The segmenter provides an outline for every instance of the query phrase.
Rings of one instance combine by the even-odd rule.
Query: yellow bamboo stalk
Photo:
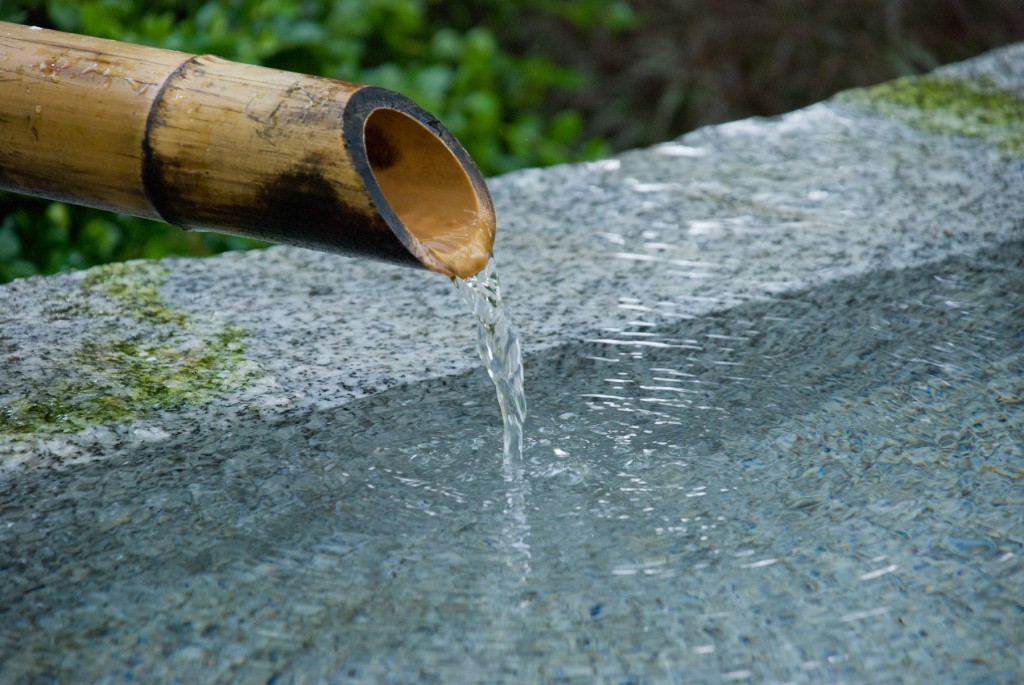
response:
[[[432,115],[397,93],[374,87],[230,62],[213,56],[200,56],[0,22],[0,188],[164,221],[189,230],[209,230],[425,267],[449,276],[467,277],[480,271],[491,254],[495,232],[494,210],[484,179],[459,142]]]

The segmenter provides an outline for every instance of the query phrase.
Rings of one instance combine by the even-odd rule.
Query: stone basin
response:
[[[450,282],[431,274],[292,248],[108,266],[0,286],[0,680],[299,682],[1019,682],[1024,676],[1024,497],[1024,211],[1024,44],[920,76],[846,94],[782,117],[732,122],[598,162],[518,172],[490,180],[499,222],[496,256],[506,302],[523,336],[527,381],[526,477],[511,483],[502,472],[498,408],[474,350],[474,329]]]

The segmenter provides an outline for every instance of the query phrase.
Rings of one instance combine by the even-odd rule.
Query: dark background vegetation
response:
[[[518,168],[584,160],[672,138],[697,126],[750,116],[782,113],[825,98],[839,90],[921,72],[1024,38],[1024,0],[496,0],[241,0],[168,2],[163,0],[0,0],[0,19],[191,52],[216,54],[234,60],[383,86],[402,92],[436,114],[469,150],[487,176]],[[0,281],[130,258],[178,254],[201,255],[256,246],[252,241],[210,234],[187,233],[149,221],[0,192]]]

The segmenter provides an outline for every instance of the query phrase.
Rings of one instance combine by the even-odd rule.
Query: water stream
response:
[[[503,476],[507,485],[506,494],[505,522],[501,537],[505,563],[516,583],[504,589],[510,600],[502,605],[515,611],[520,605],[515,599],[520,587],[525,584],[530,571],[529,522],[526,511],[530,488],[524,474],[523,445],[523,429],[527,410],[521,347],[517,331],[503,303],[496,265],[492,258],[480,273],[467,279],[455,279],[456,289],[477,322],[477,350],[495,387],[503,423]],[[498,631],[514,620],[508,610],[497,619]]]
[[[517,332],[502,302],[499,280],[494,259],[478,275],[469,278],[455,280],[457,290],[478,323],[478,352],[495,386],[504,427],[503,460],[506,476],[522,478],[523,425],[527,410],[523,384],[523,369],[520,343]]]

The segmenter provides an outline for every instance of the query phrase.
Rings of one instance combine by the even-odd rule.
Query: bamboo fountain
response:
[[[231,62],[217,57],[196,55],[0,22],[0,189],[161,220],[187,230],[209,230],[427,268],[451,277],[469,277],[482,269],[491,254],[495,232],[494,210],[484,179],[462,146],[435,117],[400,94],[376,87]]]

